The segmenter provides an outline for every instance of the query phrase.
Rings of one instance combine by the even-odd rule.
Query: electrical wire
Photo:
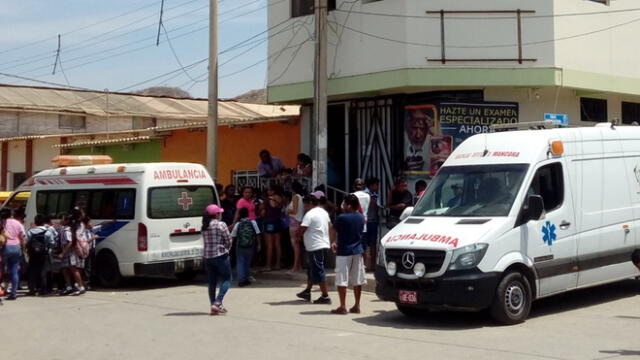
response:
[[[64,88],[74,89],[79,90],[84,90],[95,91],[90,89],[81,87],[66,85],[64,84],[47,81],[45,81],[33,78],[12,74],[1,72],[0,71],[0,75],[11,78],[13,78],[48,85]]]
[[[164,23],[160,22],[160,25],[165,35],[167,43],[176,61],[185,75],[191,79],[194,80],[188,72],[184,67],[178,55],[173,46],[170,38],[165,26],[164,27]]]
[[[155,36],[151,36],[146,38],[96,52],[89,54],[69,59],[67,62],[71,62],[93,56],[106,53],[138,43],[146,41],[150,39],[155,39]],[[153,46],[143,46],[127,51],[111,55],[98,59],[91,60],[71,67],[67,67],[67,71],[73,69],[105,60],[124,55],[131,52],[135,52],[152,47]],[[271,4],[237,15],[239,16],[243,16],[277,4],[288,0],[280,0]],[[190,34],[201,31],[208,30],[208,23],[207,25],[196,29],[187,33],[177,35],[174,39],[183,37]],[[48,65],[33,68],[20,73],[22,74],[29,74],[42,69],[48,68],[52,65],[46,64]],[[172,30],[171,32],[191,26],[201,22],[208,22],[208,18],[188,24]],[[236,18],[236,17],[228,19],[218,22],[221,24],[232,20]],[[268,29],[268,30],[259,34],[255,35],[257,37],[272,29]],[[36,77],[46,76],[46,74],[38,75]],[[228,49],[225,51],[230,51],[234,49]],[[178,16],[182,16],[188,13],[185,13]],[[229,11],[237,10],[237,8]],[[285,23],[284,21],[279,24]],[[241,44],[235,45],[240,46]]]
[[[139,27],[132,30],[109,37],[104,39],[100,39],[102,36],[112,33],[118,30],[134,24],[138,24],[141,19],[139,19],[133,22],[128,23],[117,28],[84,40],[81,44],[72,45],[65,48],[66,53],[70,53],[85,49],[92,46],[102,44],[106,41],[125,36],[145,29],[156,25],[157,21]],[[36,59],[11,66],[3,68],[2,70],[7,70],[36,62],[40,62],[48,59],[48,56],[44,57],[36,55],[23,59],[28,60],[37,57]],[[207,8],[207,6],[194,9],[166,19],[167,21],[185,16],[201,10]],[[208,18],[193,22],[181,27],[182,28],[202,22],[208,21]],[[0,66],[15,62],[16,60],[0,64]],[[87,44],[86,41],[94,40],[95,38],[100,40],[98,40]],[[151,15],[143,19],[155,17],[157,15]],[[127,44],[137,43],[144,40],[139,40]],[[48,55],[52,52],[48,51],[44,55]],[[193,0],[188,2],[189,3],[201,0]],[[164,12],[171,10],[171,7]],[[115,48],[124,47],[121,45]],[[90,56],[94,54],[84,55],[85,56]],[[106,51],[104,50],[98,52],[98,53]]]

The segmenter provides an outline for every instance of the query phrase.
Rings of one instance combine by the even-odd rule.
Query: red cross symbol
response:
[[[187,192],[182,192],[180,198],[178,198],[178,205],[182,206],[182,207],[184,211],[188,211],[190,207],[193,203],[193,198],[189,197]]]

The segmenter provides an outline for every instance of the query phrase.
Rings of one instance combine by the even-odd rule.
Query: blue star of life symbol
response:
[[[554,225],[549,221],[547,221],[545,225],[545,226],[542,227],[543,237],[543,241],[550,246],[554,244],[552,243],[557,239],[556,230],[556,226]]]

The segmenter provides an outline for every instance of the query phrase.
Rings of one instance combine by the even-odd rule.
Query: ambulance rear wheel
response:
[[[498,322],[508,325],[512,325],[524,322],[530,313],[532,301],[532,292],[530,284],[526,276],[517,271],[506,274],[498,285],[493,303],[490,309],[491,317]]]
[[[418,318],[426,316],[429,312],[429,310],[403,305],[399,303],[396,303],[396,306],[399,312],[403,314],[405,316],[409,318]]]
[[[103,252],[98,255],[96,259],[97,275],[99,282],[103,287],[112,288],[118,287],[121,283],[122,278],[120,273],[118,261],[116,257],[110,252]]]

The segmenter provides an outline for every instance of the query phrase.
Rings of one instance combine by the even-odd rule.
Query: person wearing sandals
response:
[[[208,293],[209,295],[211,315],[217,315],[226,313],[227,311],[223,304],[223,300],[231,284],[231,273],[230,252],[232,244],[231,235],[226,224],[221,219],[221,214],[225,211],[217,205],[211,204],[206,209],[202,221],[202,227],[201,231],[204,241],[204,256],[205,266],[208,278]],[[216,292],[219,278],[221,279],[220,290],[216,297]]]
[[[345,199],[343,203],[343,213],[336,218],[333,229],[337,234],[337,241],[332,243],[331,247],[336,256],[335,282],[338,290],[340,303],[339,307],[331,311],[331,313],[343,315],[347,314],[346,303],[347,286],[353,286],[355,301],[355,305],[348,311],[352,313],[360,313],[360,301],[362,289],[362,285],[366,284],[364,261],[363,234],[362,230],[365,224],[364,216],[358,210],[360,207],[359,198],[353,194],[349,194]]]
[[[298,231],[298,236],[303,238],[305,248],[308,267],[308,276],[307,287],[301,292],[297,294],[297,297],[306,301],[311,301],[311,290],[314,284],[319,284],[322,295],[312,303],[317,304],[331,304],[331,300],[328,293],[326,278],[325,263],[330,247],[330,234],[331,222],[328,214],[319,204],[318,198],[312,195],[308,195],[303,198],[303,202],[306,212]]]

